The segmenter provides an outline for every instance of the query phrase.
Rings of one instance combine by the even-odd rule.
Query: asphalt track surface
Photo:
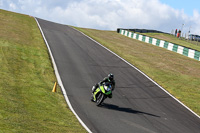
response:
[[[50,46],[52,52],[61,78],[72,106],[75,111],[81,119],[93,133],[200,133],[200,119],[166,93],[142,74],[119,58],[79,32],[68,26],[46,21],[41,19],[37,19]],[[105,99],[103,107],[97,107],[94,103],[90,101],[91,91],[91,87],[96,83],[103,79],[108,73],[113,73],[115,76],[116,84],[116,88],[113,94],[113,99]]]

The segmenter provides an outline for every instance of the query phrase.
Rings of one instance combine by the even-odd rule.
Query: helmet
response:
[[[108,78],[111,82],[114,78],[114,75],[111,73],[109,75],[108,73]]]

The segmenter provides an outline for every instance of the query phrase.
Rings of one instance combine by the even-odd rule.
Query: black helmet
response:
[[[108,73],[108,78],[111,82],[114,78],[114,75],[111,73],[109,75]]]

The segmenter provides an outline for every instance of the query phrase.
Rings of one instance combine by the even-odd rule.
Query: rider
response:
[[[109,75],[102,80],[104,81],[99,82],[99,84],[95,84],[97,85],[93,86],[92,91],[93,94],[97,88],[98,88],[100,83],[100,86],[102,84],[111,85],[111,90],[113,91],[115,88],[115,83],[114,76],[111,72],[110,74],[107,74]],[[112,93],[107,97],[112,98]]]

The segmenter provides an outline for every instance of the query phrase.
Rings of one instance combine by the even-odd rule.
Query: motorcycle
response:
[[[92,98],[91,99],[94,103],[95,101],[97,106],[101,106],[101,105],[103,102],[108,96],[110,99],[112,94],[111,85],[101,84],[99,84],[97,89],[96,89],[94,93],[92,93]]]

